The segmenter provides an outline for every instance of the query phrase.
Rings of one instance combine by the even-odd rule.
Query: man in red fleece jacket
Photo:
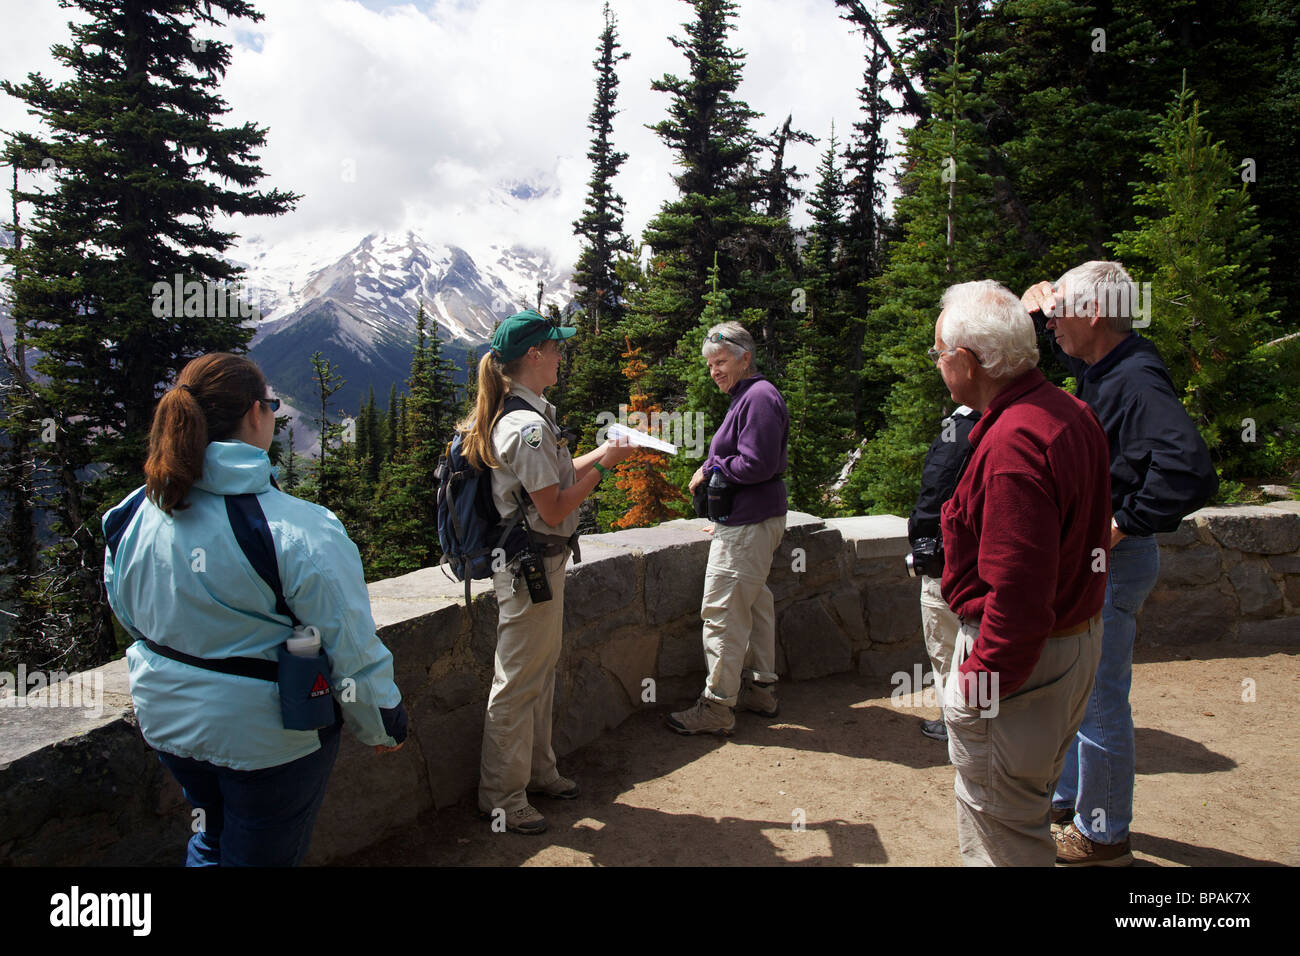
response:
[[[956,772],[959,847],[966,865],[1052,865],[1057,852],[1050,832],[1050,799],[1069,746],[1081,722],[1101,651],[1101,620],[1111,522],[1108,443],[1089,406],[1048,382],[1039,370],[1034,325],[1018,296],[993,281],[955,284],[944,294],[932,355],[954,400],[983,412],[970,437],[972,455],[954,493],[940,513],[946,560],[941,594],[962,621],[944,701],[950,753]]]

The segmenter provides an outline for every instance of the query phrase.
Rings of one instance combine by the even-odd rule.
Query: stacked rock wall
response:
[[[353,853],[409,825],[420,814],[471,797],[476,789],[484,708],[493,673],[496,606],[489,582],[472,584],[473,614],[464,606],[463,585],[430,568],[370,585],[371,604],[379,634],[395,655],[396,678],[411,719],[411,738],[400,752],[379,756],[346,733],[307,860],[319,864]],[[139,737],[127,692],[124,660],[97,669],[105,684],[103,713],[92,718],[60,708],[0,708],[0,864],[162,864],[179,862],[193,820],[179,790]],[[700,520],[683,521],[582,539],[582,563],[570,567],[566,578],[564,644],[556,675],[554,746],[561,756],[590,742],[638,709],[688,703],[701,689],[704,673],[699,614],[709,543]],[[778,672],[799,681],[844,672],[887,676],[924,663],[918,606],[919,581],[905,575],[906,521],[891,515],[820,520],[792,512],[769,579],[776,607]],[[1300,644],[1300,501],[1256,508],[1204,509],[1161,540],[1162,575],[1139,620],[1139,640],[1152,643],[1227,642]]]

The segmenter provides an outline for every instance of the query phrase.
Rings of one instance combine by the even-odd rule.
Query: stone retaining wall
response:
[[[372,611],[381,636],[394,653],[397,678],[411,719],[412,737],[400,752],[379,756],[346,733],[307,862],[324,863],[361,849],[409,824],[416,816],[474,794],[484,709],[492,674],[496,609],[488,581],[473,584],[473,617],[464,608],[462,583],[449,581],[435,568],[371,584]],[[140,739],[130,705],[124,660],[91,671],[104,681],[104,712],[96,718],[69,708],[0,708],[0,864],[177,864],[192,819],[181,792]],[[709,543],[698,520],[680,520],[649,528],[583,538],[583,561],[567,571],[564,647],[557,670],[554,746],[561,756],[591,741],[639,708],[689,702],[703,684],[699,613]],[[906,522],[892,515],[821,520],[792,512],[769,579],[778,621],[778,671],[787,679],[804,680],[848,671],[885,676],[924,661],[918,610],[919,582],[905,576]],[[1224,641],[1300,644],[1300,501],[1255,508],[1207,509],[1192,516],[1176,533],[1161,536],[1162,576],[1140,619],[1139,639],[1157,643]]]

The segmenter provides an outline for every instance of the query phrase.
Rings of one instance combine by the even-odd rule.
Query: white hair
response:
[[[943,317],[941,337],[949,348],[963,347],[975,353],[980,364],[991,378],[1002,380],[1015,378],[1037,365],[1039,358],[1033,322],[1019,298],[1007,288],[992,280],[981,280],[952,285],[945,291],[941,304]]]
[[[1137,291],[1134,281],[1120,262],[1093,260],[1080,265],[1061,276],[1056,287],[1065,294],[1066,315],[1079,315],[1090,311],[1095,303],[1099,315],[1106,318],[1108,326],[1115,332],[1131,331]]]
[[[701,352],[707,361],[720,350],[725,349],[735,358],[742,358],[747,351],[750,356],[748,368],[752,371],[756,369],[756,348],[753,338],[739,322],[727,321],[714,326],[708,330]],[[716,334],[720,334],[726,338],[720,342],[714,342],[709,339]]]

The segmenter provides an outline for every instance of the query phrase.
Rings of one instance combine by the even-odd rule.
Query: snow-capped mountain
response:
[[[496,322],[519,309],[536,306],[539,280],[543,288],[543,305],[554,304],[563,309],[573,296],[569,273],[556,267],[545,254],[524,249],[491,247],[481,252],[479,261],[458,246],[426,242],[413,232],[401,234],[371,233],[338,258],[321,257],[328,241],[298,251],[299,278],[293,279],[294,254],[281,251],[260,255],[255,245],[245,248],[248,294],[263,310],[250,351],[280,394],[301,408],[311,407],[313,393],[310,357],[316,350],[335,363],[347,384],[332,400],[338,407],[354,413],[373,385],[378,401],[385,402],[391,383],[402,384],[409,373],[418,304],[423,300],[431,333],[436,326],[445,354],[463,370],[465,354],[487,342]]]
[[[445,356],[457,364],[457,381],[464,381],[466,352],[478,353],[501,317],[537,304],[538,283],[542,283],[542,304],[566,309],[573,295],[570,271],[557,267],[545,253],[521,248],[486,247],[472,254],[459,246],[427,242],[413,232],[397,234],[373,233],[357,241],[355,234],[335,233],[289,243],[269,243],[255,236],[242,241],[229,260],[245,269],[242,295],[259,309],[250,354],[265,373],[293,419],[296,447],[303,452],[314,446],[316,432],[309,415],[316,404],[310,357],[316,350],[333,363],[346,384],[331,398],[332,414],[357,412],[372,386],[379,404],[386,404],[391,384],[403,390],[409,373],[418,304],[424,302],[430,334],[437,331]],[[0,333],[11,343],[13,327],[0,296]],[[0,246],[13,241],[8,233],[0,231]]]

